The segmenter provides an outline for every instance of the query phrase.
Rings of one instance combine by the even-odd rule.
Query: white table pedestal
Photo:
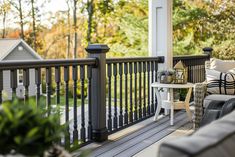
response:
[[[174,109],[186,109],[187,114],[190,121],[192,121],[192,116],[191,112],[189,108],[189,103],[192,91],[193,86],[195,86],[191,83],[183,84],[162,84],[157,82],[150,85],[154,88],[154,91],[157,96],[158,103],[154,118],[154,121],[156,121],[159,115],[161,108],[163,108],[165,109],[165,113],[167,113],[166,110],[170,110],[170,124],[173,125],[174,123]],[[188,89],[188,91],[186,97],[184,101],[174,101],[173,89],[185,89],[183,88]],[[162,100],[161,96],[160,95],[160,88],[167,89],[167,100]]]

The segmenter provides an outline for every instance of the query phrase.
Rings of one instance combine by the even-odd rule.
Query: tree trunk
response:
[[[18,12],[19,10],[20,24],[21,32],[20,36],[23,40],[24,38],[24,26],[23,19],[22,6],[21,0],[17,1],[19,2],[19,8]]]
[[[68,59],[69,58],[70,50],[71,36],[70,38],[71,34],[71,30],[70,15],[70,9],[69,0],[66,1],[68,9],[67,12],[67,16],[68,28],[67,43],[67,51],[66,58]]]
[[[6,34],[6,11],[4,11],[3,14],[3,21],[2,21],[3,23],[3,27],[2,38],[5,38]]]
[[[104,28],[103,37],[106,37],[106,33],[107,25],[106,15],[105,14],[104,21]]]
[[[66,59],[69,59],[70,49],[70,42],[71,38],[70,40],[70,34],[68,34],[67,37],[67,50]]]
[[[77,37],[78,39],[77,35],[78,37],[77,30],[77,14],[76,16],[77,10],[77,0],[74,0],[74,6],[73,10],[74,8],[73,13],[73,20],[74,34],[74,53],[73,58],[77,58],[77,39],[78,41]]]
[[[31,0],[31,4],[32,18],[33,22],[32,20],[33,24],[32,23],[33,28],[33,47],[35,51],[37,51],[36,42],[36,24],[35,11],[34,4],[34,0]]]
[[[87,0],[87,5],[88,19],[88,23],[87,38],[87,42],[90,43],[91,41],[92,26],[92,20],[94,12],[93,0]]]

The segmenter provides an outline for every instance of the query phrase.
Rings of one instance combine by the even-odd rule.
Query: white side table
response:
[[[172,125],[175,123],[173,122],[174,116],[174,109],[186,109],[187,114],[190,121],[192,120],[192,116],[191,112],[189,108],[189,103],[192,91],[192,89],[194,86],[195,85],[191,83],[183,84],[164,84],[157,82],[153,83],[151,85],[154,89],[155,92],[157,96],[158,103],[154,118],[154,121],[157,120],[158,115],[159,117],[160,109],[162,108],[166,109],[170,109],[170,124]],[[184,88],[188,89],[187,95],[186,96],[185,101],[174,101],[173,93],[173,89],[182,89]],[[163,88],[167,89],[167,100],[162,100],[159,89],[160,89]]]

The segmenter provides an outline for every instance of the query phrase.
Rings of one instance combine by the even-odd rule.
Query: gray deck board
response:
[[[136,154],[147,147],[161,139],[174,131],[181,126],[187,123],[188,121],[187,117],[185,112],[182,111],[175,114],[174,125],[175,126],[170,126],[169,123],[169,117],[165,117],[156,122],[152,122],[144,127],[143,129],[133,132],[121,138],[114,141],[107,142],[103,145],[99,147],[92,151],[93,152],[89,155],[92,157],[113,157],[111,156],[125,157],[132,156]]]
[[[115,157],[132,156],[136,154],[144,149],[149,146],[153,144],[157,141],[158,141],[171,133],[172,133],[172,129],[173,130],[179,129],[178,128],[186,123],[187,123],[187,119],[180,119],[183,121],[179,121],[175,126],[169,127],[169,128],[162,131],[158,133],[157,133],[150,137],[144,140],[139,143],[138,143],[132,147],[130,147],[124,151],[120,153],[117,155],[115,155]]]
[[[149,126],[145,128],[135,132],[128,135],[123,138],[122,138],[117,141],[113,142],[113,141],[108,143],[104,145],[100,148],[96,150],[92,153],[92,156],[98,156],[106,152],[108,151],[106,150],[110,150],[114,149],[119,146],[126,143],[127,142],[133,139],[138,136],[142,136],[143,133],[147,132],[152,129],[156,127],[156,124],[153,124],[149,125]],[[170,118],[166,117],[162,119],[158,122],[158,126],[159,125],[163,124],[169,121],[169,119]]]
[[[135,140],[135,138],[139,136],[143,136],[143,134],[154,128],[155,128],[161,125],[162,124],[168,123],[170,119],[169,119],[168,115],[167,117],[165,117],[156,122],[152,122],[152,123],[147,125],[142,129],[135,132],[132,132],[127,135],[124,135],[126,136],[119,139],[115,139],[118,141],[113,141],[105,143],[103,146],[92,152],[92,156],[98,156],[106,152],[108,151],[106,150],[111,150],[133,139]],[[181,113],[177,113],[176,116],[179,114]]]

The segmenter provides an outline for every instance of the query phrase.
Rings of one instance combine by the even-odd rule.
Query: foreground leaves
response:
[[[20,102],[14,102],[12,103],[7,103],[3,104],[0,108],[0,140],[0,154],[7,154],[13,151],[20,154],[29,155],[42,155],[44,151],[48,149],[52,144],[60,139],[62,129],[61,128],[57,116],[46,116],[46,112],[38,110],[35,105],[19,103]]]

